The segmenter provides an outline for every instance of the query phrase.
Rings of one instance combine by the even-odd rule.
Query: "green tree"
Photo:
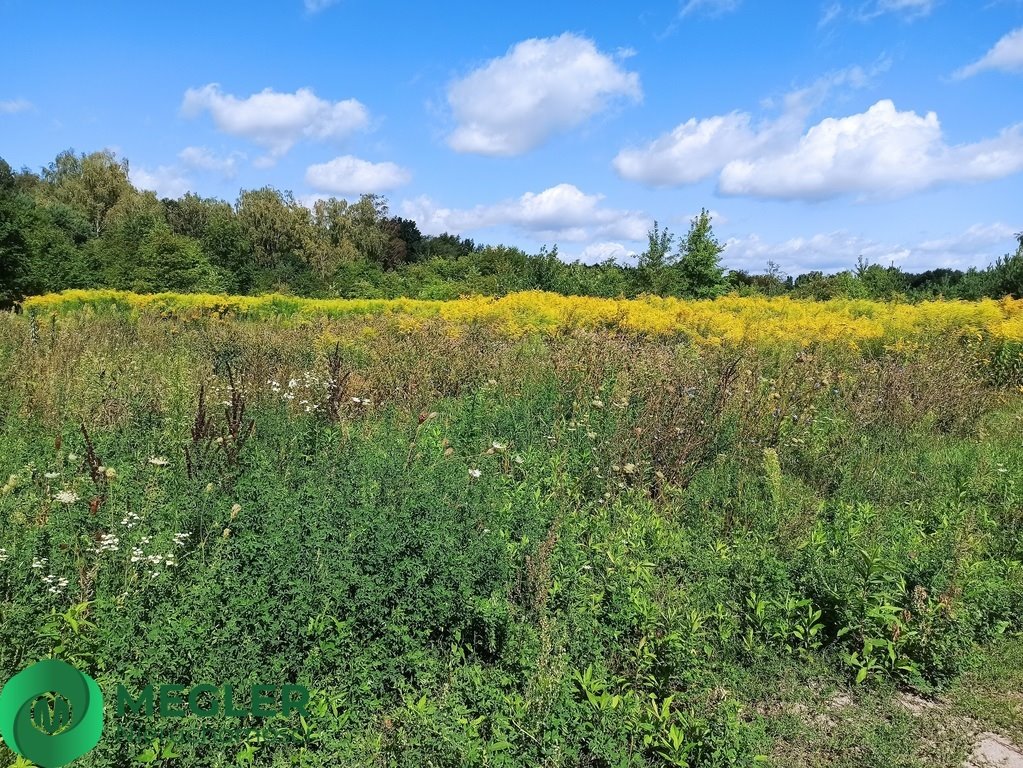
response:
[[[271,187],[265,187],[260,189],[242,191],[237,204],[237,215],[243,226],[246,237],[252,246],[255,258],[260,266],[272,269],[300,253],[304,244],[309,237],[310,212],[295,200],[291,192],[281,192]]]
[[[14,175],[8,163],[0,158],[0,307],[9,305],[21,296],[23,279],[27,270],[29,251],[20,220],[20,214],[23,207],[16,192]]]
[[[135,191],[129,180],[127,160],[119,160],[111,150],[77,155],[71,149],[59,154],[52,164],[43,170],[43,178],[47,183],[49,193],[54,200],[64,203],[81,212],[90,224],[93,236],[98,236],[105,230],[109,213],[123,197]]]
[[[131,272],[130,289],[139,292],[159,292],[164,291],[217,293],[224,290],[224,281],[203,252],[199,242],[192,238],[175,234],[165,225],[149,231],[140,244],[137,254],[137,265]]]
[[[648,231],[648,248],[638,258],[638,267],[640,282],[642,290],[659,295],[664,295],[669,292],[672,282],[669,270],[673,260],[671,250],[675,237],[667,228],[661,229],[655,219],[652,229]]]
[[[686,295],[697,298],[713,298],[722,294],[727,288],[725,272],[721,264],[721,254],[723,250],[713,233],[710,213],[706,209],[702,209],[700,214],[692,219],[688,233],[680,243],[676,267],[682,292]]]
[[[992,269],[993,274],[994,294],[997,299],[1003,296],[1011,296],[1015,298],[1023,298],[1023,233],[1017,233],[1018,247],[1015,254],[1007,254],[1003,257],[998,259]]]

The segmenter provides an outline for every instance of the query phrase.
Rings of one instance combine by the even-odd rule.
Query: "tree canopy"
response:
[[[353,201],[331,198],[303,206],[292,193],[269,187],[241,191],[234,203],[189,193],[173,200],[133,187],[128,162],[109,151],[78,154],[68,149],[38,173],[25,169],[16,172],[0,158],[0,305],[11,305],[24,296],[73,288],[112,288],[141,291],[261,293],[279,292],[318,297],[383,297],[452,298],[466,294],[499,294],[534,289],[577,295],[632,297],[643,293],[701,299],[716,297],[729,291],[819,299],[847,296],[893,299],[1023,296],[1023,233],[1017,250],[985,268],[931,270],[917,274],[864,261],[836,274],[810,272],[792,277],[770,262],[761,275],[725,269],[721,261],[726,249],[714,235],[712,215],[703,208],[681,238],[655,221],[648,234],[648,248],[631,263],[608,260],[594,265],[562,260],[556,246],[533,255],[505,245],[483,245],[457,234],[423,235],[414,221],[391,214],[386,198],[367,194]]]

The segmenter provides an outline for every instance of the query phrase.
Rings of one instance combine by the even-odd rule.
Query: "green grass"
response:
[[[940,718],[966,717],[1019,739],[1019,710],[999,708],[999,698],[1017,690],[1023,590],[1020,535],[1023,449],[1016,437],[1023,410],[1017,396],[953,374],[971,366],[941,346],[865,360],[826,346],[794,354],[738,349],[698,352],[679,343],[582,332],[555,338],[448,337],[438,330],[369,335],[343,323],[290,327],[261,323],[71,315],[40,329],[21,317],[0,319],[0,478],[12,476],[0,498],[0,680],[43,656],[63,657],[94,676],[105,691],[118,683],[304,684],[313,691],[311,716],[285,723],[297,739],[292,745],[197,746],[195,721],[171,722],[172,763],[187,766],[481,765],[536,766],[747,765],[759,756],[776,765],[958,765],[968,749],[966,730],[952,726],[938,744],[927,745],[929,721],[900,707],[895,693],[910,690],[947,701]],[[110,710],[107,735],[81,766],[130,766],[151,746],[114,736]],[[852,706],[834,706],[835,692],[851,697]]]

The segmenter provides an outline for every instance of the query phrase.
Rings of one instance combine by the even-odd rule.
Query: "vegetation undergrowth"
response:
[[[898,306],[845,303],[813,306],[881,327],[859,346],[801,328],[785,339],[763,329],[770,314],[805,313],[797,302],[638,303],[635,312],[700,317],[691,334],[629,332],[625,324],[588,321],[588,303],[537,321],[550,297],[529,295],[498,308],[518,329],[503,334],[458,309],[311,313],[287,323],[269,311],[215,313],[204,297],[142,299],[116,293],[110,303],[156,304],[155,311],[102,310],[89,296],[41,299],[24,314],[0,316],[0,620],[0,679],[47,655],[72,661],[106,687],[116,683],[299,683],[312,689],[309,718],[286,722],[293,744],[197,745],[189,719],[173,721],[159,746],[106,737],[80,764],[284,765],[693,766],[744,765],[771,753],[780,728],[766,705],[796,670],[817,670],[860,692],[899,686],[933,694],[975,673],[988,648],[1023,630],[1023,456],[1019,367],[1005,345],[1020,321],[1016,302]],[[751,330],[734,336],[715,330],[714,312]]]

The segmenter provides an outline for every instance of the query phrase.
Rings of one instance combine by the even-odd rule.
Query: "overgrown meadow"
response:
[[[106,736],[81,766],[716,766],[752,764],[919,764],[899,737],[855,739],[824,756],[792,755],[808,729],[783,706],[823,686],[865,698],[900,689],[931,695],[956,686],[1023,629],[1023,416],[1021,362],[1016,304],[936,304],[930,324],[904,324],[894,305],[749,304],[676,303],[700,319],[713,307],[750,333],[720,334],[712,324],[636,326],[626,311],[586,323],[586,305],[531,327],[527,304],[513,305],[502,318],[391,311],[268,313],[253,318],[233,309],[183,312],[79,297],[0,316],[0,680],[45,656],[63,658],[95,677],[104,691],[122,684],[302,684],[312,689],[309,716],[283,721],[288,743],[202,744],[194,719],[164,721],[157,742],[117,737],[110,700]],[[879,333],[811,335],[797,321],[823,309],[851,312]],[[758,334],[770,309],[775,329],[794,322],[792,334]],[[25,763],[0,746],[3,765]]]

